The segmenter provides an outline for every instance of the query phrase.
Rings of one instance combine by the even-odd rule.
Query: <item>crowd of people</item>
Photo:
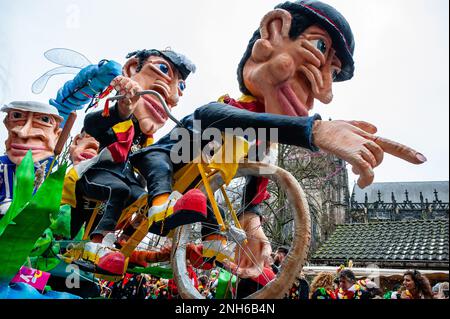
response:
[[[315,276],[309,286],[307,286],[307,293],[308,297],[303,299],[448,299],[449,282],[444,282],[438,283],[432,288],[428,279],[417,270],[408,270],[403,275],[403,281],[397,284],[391,289],[385,289],[385,291],[377,285],[377,283],[368,278],[357,279],[354,273],[351,269],[342,269],[336,274],[328,272],[322,272]],[[287,298],[302,299],[300,296],[305,295],[305,292],[292,295]],[[299,278],[299,280],[307,281],[305,279]]]
[[[287,289],[284,299],[304,300],[309,299],[327,299],[331,300],[344,299],[449,299],[449,282],[439,282],[432,287],[427,277],[417,270],[408,270],[403,275],[403,280],[382,288],[373,280],[366,278],[358,278],[351,269],[340,266],[336,272],[321,272],[311,279],[300,272],[291,288]],[[174,279],[163,279],[149,275],[127,275],[122,281],[112,284],[104,296],[109,298],[148,299],[176,299],[180,298]],[[189,276],[197,290],[207,299],[229,298],[234,296],[239,298],[239,279],[237,284],[230,279],[231,284],[226,284],[229,293],[217,293],[220,282],[221,269],[215,268],[198,276],[189,263],[188,267]],[[275,274],[279,272],[283,262],[289,251],[289,247],[279,247],[272,255],[272,269]]]
[[[107,282],[105,281],[101,284],[102,288],[101,296],[105,298],[116,299],[155,299],[159,300],[176,299],[180,298],[176,285],[173,279],[160,278],[156,276],[147,274],[126,274],[124,278],[117,282]],[[210,275],[192,276],[192,279],[197,290],[207,299],[214,299],[216,294],[216,290],[218,283],[218,271],[214,269],[208,274]]]
[[[417,270],[409,270],[404,273],[402,282],[395,285],[390,289],[382,289],[372,280],[368,278],[357,279],[352,269],[339,269],[337,273],[322,272],[309,280],[302,272],[285,295],[285,299],[295,299],[299,300],[312,299],[327,299],[331,300],[344,299],[449,299],[449,282],[440,282],[431,287],[429,280]],[[165,279],[150,275],[128,274],[120,282],[105,284],[103,292],[103,297],[115,299],[179,299],[180,297],[173,279]],[[216,299],[216,294],[219,283],[219,272],[216,268],[209,272],[211,273],[198,276],[194,275],[192,279],[197,290],[207,299]]]
[[[169,290],[169,280],[145,274],[127,274],[123,279],[117,282],[104,282],[101,297],[113,299],[168,299],[172,297],[172,295]]]

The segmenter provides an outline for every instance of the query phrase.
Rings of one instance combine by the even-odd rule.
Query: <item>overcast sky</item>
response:
[[[41,95],[31,93],[31,84],[43,73],[56,66],[44,58],[43,53],[50,48],[61,47],[73,49],[82,53],[95,63],[104,58],[124,62],[126,53],[137,49],[170,47],[185,54],[197,64],[198,72],[189,78],[186,93],[173,113],[179,118],[192,112],[196,108],[226,93],[238,98],[239,92],[236,77],[236,68],[250,37],[265,13],[274,7],[280,1],[246,0],[133,1],[89,0],[78,1],[56,0],[26,0],[12,1],[0,0],[0,104],[16,100],[35,100],[45,102],[54,97],[58,88],[71,77],[65,76],[54,77]],[[355,77],[350,81],[334,85],[334,102],[325,106],[317,102],[314,111],[324,118],[365,120],[377,125],[380,135],[411,146],[426,155],[429,161],[420,167],[386,155],[383,165],[375,170],[375,182],[449,180],[449,174],[449,4],[448,0],[329,0],[346,18],[352,27],[356,42],[355,57],[356,66]],[[79,113],[76,129],[81,127],[83,113]],[[171,128],[170,123],[159,132],[159,137]],[[2,142],[6,135],[3,126],[0,130]],[[350,173],[350,185],[357,179]],[[5,150],[1,141],[0,152]]]

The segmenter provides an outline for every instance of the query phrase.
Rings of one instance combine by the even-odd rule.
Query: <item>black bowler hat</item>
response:
[[[319,1],[311,0],[300,0],[302,1],[287,2],[279,5],[275,8],[287,9],[290,13],[292,9],[305,14],[313,21],[328,32],[333,41],[333,47],[336,51],[336,55],[340,60],[342,64],[342,69],[335,79],[336,82],[348,80],[353,77],[354,69],[354,65],[353,56],[355,44],[353,34],[349,24],[345,18],[336,9],[329,5]]]

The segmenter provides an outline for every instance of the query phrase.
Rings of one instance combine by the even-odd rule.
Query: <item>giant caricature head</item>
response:
[[[195,71],[195,65],[182,55],[170,50],[165,50],[161,51],[152,49],[154,50],[143,50],[133,52],[127,55],[128,60],[123,69],[124,75],[137,82],[141,86],[143,90],[154,90],[161,94],[170,108],[175,107],[186,86],[185,81],[190,73]],[[145,95],[138,101],[138,105],[134,112],[134,117],[138,120],[140,128],[144,133],[149,135],[155,132],[164,125],[168,118],[164,110],[159,101],[154,97],[150,95]]]
[[[330,103],[333,97],[332,92],[332,82],[349,80],[353,75],[354,67],[353,59],[354,41],[351,29],[344,17],[332,7],[318,1],[303,1],[287,2],[279,5],[263,18],[259,29],[255,32],[239,65],[238,72],[238,79],[242,93],[252,95],[265,104],[265,112],[294,116],[307,116],[309,111],[313,108],[314,98],[324,103]]]
[[[90,159],[98,155],[99,150],[100,146],[99,142],[93,137],[87,133],[83,130],[81,133],[76,135],[73,140],[69,148],[69,155],[71,160],[74,165],[78,165],[82,161]]]
[[[17,165],[21,162],[28,150],[32,151],[33,160],[37,162],[52,156],[58,139],[61,132],[60,124],[63,119],[59,116],[56,108],[47,104],[36,102],[13,102],[2,107],[1,110],[7,113],[4,123],[8,131],[8,137],[6,141],[6,153],[10,160]]]

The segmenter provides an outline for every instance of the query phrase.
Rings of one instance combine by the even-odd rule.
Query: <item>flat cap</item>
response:
[[[54,116],[57,120],[63,121],[63,118],[59,115],[58,111],[54,106],[44,103],[33,101],[13,101],[8,104],[3,106],[0,111],[7,112],[10,110],[18,110],[39,113],[46,114]]]

